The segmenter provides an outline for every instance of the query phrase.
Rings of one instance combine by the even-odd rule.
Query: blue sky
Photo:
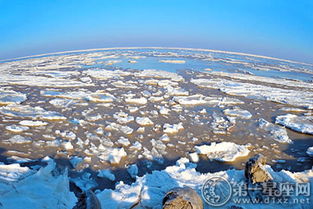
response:
[[[185,47],[206,48],[250,53],[270,56],[313,63],[313,0],[307,0],[188,0],[64,0],[0,0],[0,59],[10,58],[52,52],[81,49],[127,46],[162,46]]]

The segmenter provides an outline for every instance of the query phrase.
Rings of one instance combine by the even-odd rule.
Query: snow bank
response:
[[[299,116],[291,114],[287,114],[285,115],[277,116],[275,122],[286,127],[298,132],[303,133],[309,134],[313,135],[313,116]]]

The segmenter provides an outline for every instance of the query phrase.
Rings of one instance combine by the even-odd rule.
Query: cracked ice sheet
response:
[[[302,133],[309,134],[313,135],[313,116],[299,116],[292,114],[288,114],[284,115],[278,116],[277,115],[275,123],[279,124],[298,132]]]
[[[248,150],[249,145],[238,145],[232,142],[226,142],[216,143],[214,142],[210,144],[212,145],[207,145],[195,146],[196,152],[199,154],[207,155],[208,159],[213,159],[224,162],[230,162],[235,161],[235,159],[239,157],[243,157],[248,155],[250,151]]]
[[[0,77],[0,85],[24,85],[29,86],[50,87],[55,88],[76,87],[80,87],[93,86],[93,84],[83,83],[79,81],[69,79],[57,78],[49,78],[42,76],[19,75],[17,75],[1,74]]]
[[[122,181],[118,183],[115,190],[107,189],[100,191],[96,194],[101,204],[102,208],[118,209],[119,208],[131,208],[136,202],[140,201],[138,208],[148,208],[157,209],[162,208],[162,201],[166,193],[172,188],[187,186],[193,188],[201,197],[201,190],[204,182],[208,179],[214,177],[222,177],[233,183],[245,182],[244,174],[244,170],[229,170],[212,173],[201,173],[196,171],[196,164],[191,163],[185,158],[180,158],[174,166],[169,166],[165,169],[160,171],[154,171],[150,174],[147,174],[141,177],[136,176],[136,181],[130,185],[122,183]],[[294,173],[283,170],[279,172],[274,172],[271,167],[266,165],[265,167],[271,174],[274,178],[274,182],[287,182],[294,183],[303,181],[313,183],[313,171],[311,170]],[[246,204],[241,206],[245,209],[252,208],[265,208],[272,209],[276,208],[281,209],[294,209],[292,208],[300,209],[304,206],[300,204],[296,205],[274,204],[259,205],[255,204]],[[230,200],[224,207],[229,209],[232,205],[236,205]],[[208,209],[212,207],[207,204],[204,204],[204,209]],[[310,197],[310,204],[313,200],[313,196]]]
[[[285,128],[278,125],[275,125],[265,120],[266,119],[261,118],[260,120],[259,118],[259,127],[264,130],[267,131],[274,140],[279,142],[282,143],[292,143],[292,141],[289,137]]]
[[[174,101],[182,105],[192,106],[195,105],[209,105],[213,106],[220,105],[230,105],[241,104],[245,103],[235,98],[223,97],[207,97],[203,95],[199,94],[195,94],[197,95],[185,96],[177,96],[173,97],[173,101]]]
[[[309,91],[288,90],[279,88],[260,85],[255,84],[232,81],[225,79],[218,78],[216,79],[191,79],[191,83],[193,83],[200,87],[218,89],[223,92],[230,95],[241,96],[248,97],[246,98],[254,99],[270,101],[297,106],[302,106],[311,109],[313,108],[313,92]]]
[[[0,88],[0,105],[17,104],[19,104],[27,99],[27,98],[26,94],[25,94],[11,90],[7,90],[2,88]]]
[[[313,89],[313,84],[300,81],[288,80],[287,79],[275,78],[266,77],[251,75],[236,73],[218,72],[210,72],[209,74],[220,76],[228,77],[242,80],[257,81],[263,82],[266,83],[276,84],[285,86],[294,87],[309,88]]]
[[[99,90],[94,92],[84,91],[63,92],[54,90],[42,90],[44,91],[40,91],[40,94],[47,97],[52,97],[69,99],[80,100],[86,100],[94,102],[105,103],[110,103],[114,101],[115,99],[116,98],[112,95],[103,91],[104,90]]]
[[[136,75],[134,76],[141,77],[156,78],[160,78],[171,79],[173,81],[178,81],[176,82],[184,81],[184,78],[181,76],[175,73],[170,72],[166,71],[150,69],[146,69],[148,70],[144,70],[134,74]]]
[[[115,78],[118,79],[122,79],[123,76],[127,76],[131,75],[131,73],[126,71],[116,70],[115,71],[102,69],[90,69],[86,71],[84,71],[84,74],[88,75],[96,79],[102,80],[106,80]]]
[[[17,164],[5,165],[0,165],[0,198],[1,208],[7,208],[14,209],[25,208],[40,209],[44,208],[49,209],[64,209],[73,208],[77,200],[73,192],[70,192],[69,185],[69,179],[66,171],[62,174],[56,175],[52,173],[56,165],[54,161],[50,160],[47,166],[39,169],[38,171],[30,169],[26,167],[21,167]]]
[[[7,105],[9,106],[1,107],[0,108],[0,113],[4,115],[15,117],[28,118],[35,120],[37,119],[48,120],[65,120],[66,118],[61,114],[57,112],[53,111],[48,111],[40,107],[34,107],[27,105]]]

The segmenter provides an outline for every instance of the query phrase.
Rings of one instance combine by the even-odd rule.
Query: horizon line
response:
[[[313,63],[308,63],[297,61],[280,58],[262,55],[253,54],[241,52],[227,51],[211,49],[197,48],[193,48],[187,47],[189,48],[179,47],[162,47],[158,46],[154,47],[150,46],[145,46],[147,47],[116,47],[98,48],[88,49],[72,50],[57,52],[52,52],[40,54],[19,57],[4,59],[0,60],[0,62],[8,62],[16,60],[31,58],[41,57],[42,56],[57,55],[69,53],[85,52],[100,51],[110,50],[121,49],[169,49],[180,50],[199,51],[214,52],[218,53],[231,54],[245,56],[246,56],[269,59],[280,61],[288,62],[297,64],[301,64],[313,66]]]

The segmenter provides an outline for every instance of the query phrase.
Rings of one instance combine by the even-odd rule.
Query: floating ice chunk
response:
[[[147,104],[148,100],[144,97],[139,97],[141,98],[127,98],[126,97],[125,102],[131,104],[143,105]]]
[[[286,130],[285,127],[282,127],[278,125],[275,125],[269,122],[262,118],[260,119],[259,120],[259,127],[263,129],[269,133],[274,140],[279,142],[282,143],[292,143],[292,140],[289,138]]]
[[[161,115],[168,115],[170,111],[171,110],[163,106],[162,106],[158,109],[161,109],[159,111]]]
[[[117,143],[126,147],[130,145],[130,143],[129,139],[126,138],[122,136],[117,140]]]
[[[19,122],[20,125],[25,126],[35,127],[38,126],[45,126],[49,124],[46,122],[40,121],[36,120],[38,121],[28,120],[23,120]]]
[[[31,208],[38,209],[43,208],[50,209],[61,208],[59,209],[73,208],[77,200],[74,193],[70,192],[69,183],[67,172],[65,172],[56,176],[54,171],[55,167],[55,163],[52,161],[48,161],[48,166],[41,168],[37,172],[26,167],[21,167],[17,164],[9,165],[0,165],[0,171],[13,171],[7,173],[7,178],[0,182],[0,201],[3,208],[17,209],[18,208]],[[23,176],[22,180],[11,182],[20,177]],[[34,173],[33,175],[28,175],[29,172]]]
[[[140,142],[136,141],[136,143],[135,141],[129,149],[132,150],[137,150],[138,151],[142,149],[142,144]]]
[[[131,166],[130,164],[127,168],[128,173],[129,173],[132,178],[136,178],[136,177],[138,174],[138,166],[136,164],[132,164]]]
[[[199,159],[198,153],[194,152],[195,153],[189,153],[189,156],[192,162],[196,163],[200,160]]]
[[[210,72],[210,74],[227,77],[243,80],[255,81],[259,81],[261,82],[275,84],[293,87],[312,88],[313,90],[313,84],[300,81],[290,80],[278,78],[263,77],[261,76],[251,75],[236,73],[232,73],[222,72],[212,71],[214,72]]]
[[[241,157],[247,156],[249,153],[248,145],[238,145],[232,142],[224,142],[218,143],[212,142],[211,145],[207,145],[195,146],[196,152],[199,154],[207,155],[209,159],[212,159],[225,162],[230,162],[235,160],[236,158]]]
[[[130,113],[134,113],[138,111],[140,109],[137,107],[128,107],[128,109]]]
[[[177,96],[173,97],[173,101],[174,101],[182,105],[192,106],[195,105],[208,105],[212,106],[221,105],[229,105],[240,104],[244,103],[240,100],[234,98],[222,97],[207,97],[200,94],[195,94],[197,95],[185,96]]]
[[[57,78],[50,78],[42,76],[21,75],[3,74],[0,77],[0,85],[9,85],[7,84],[14,85],[22,85],[31,86],[48,87],[57,88],[74,87],[78,87],[93,86],[93,84],[85,83],[82,82],[69,79]]]
[[[280,108],[279,110],[289,112],[306,112],[306,110],[298,108],[290,107],[282,107],[284,108]]]
[[[111,123],[107,126],[106,126],[105,130],[111,131],[112,130],[117,131],[121,131],[123,133],[129,135],[127,134],[131,134],[133,133],[133,129],[127,126],[123,126],[119,124],[115,123]]]
[[[11,90],[0,89],[0,105],[17,104],[19,104],[27,99],[27,98],[26,94],[25,94]]]
[[[181,64],[185,64],[186,61],[184,60],[175,60],[168,59],[164,60],[160,60],[158,61],[162,63],[166,63]]]
[[[112,181],[116,181],[114,180],[116,179],[114,174],[109,170],[107,169],[103,169],[105,170],[99,170],[99,173],[96,175],[99,177],[106,178]]]
[[[217,89],[221,91],[230,95],[243,96],[251,99],[266,100],[280,103],[284,104],[288,104],[296,106],[301,106],[309,108],[313,108],[313,96],[311,92],[303,90],[302,91],[298,90],[290,90],[279,88],[267,86],[248,83],[244,83],[235,81],[232,81],[224,79],[217,78],[215,79],[191,79],[191,82],[201,87]]]
[[[137,123],[142,126],[150,126],[154,124],[148,117],[136,117],[136,123]]]
[[[170,140],[169,136],[167,134],[163,134],[160,138],[161,141],[165,142],[169,142]]]
[[[3,181],[12,182],[17,181],[30,175],[33,173],[32,170],[27,167],[22,167],[18,164],[12,164],[6,165],[0,164],[0,180]],[[2,190],[0,187],[0,191]],[[1,186],[1,182],[0,184]]]
[[[167,91],[168,95],[173,96],[188,96],[189,94],[189,92],[181,88],[174,88],[171,86],[167,86]]]
[[[310,157],[313,157],[313,146],[311,147],[309,147],[306,152]]]
[[[74,104],[73,100],[67,99],[56,98],[56,99],[51,100],[48,102],[58,108],[64,108],[68,107],[73,104]]]
[[[83,162],[83,158],[82,157],[74,156],[72,157],[71,157],[70,161],[71,165],[75,168],[82,162]]]
[[[164,100],[164,97],[162,96],[157,97],[155,96],[151,96],[149,99],[149,101],[154,102],[159,102]]]
[[[84,71],[85,74],[90,76],[91,77],[101,80],[106,80],[114,78],[118,78],[119,80],[122,76],[126,76],[130,75],[130,73],[125,71],[115,70],[116,71],[101,69],[90,69],[86,71]]]
[[[134,74],[136,75],[134,76],[142,77],[159,78],[167,78],[172,80],[175,81],[180,82],[178,81],[183,81],[184,79],[183,77],[175,73],[170,72],[166,71],[157,70],[151,69],[146,69],[148,70],[144,70]]]
[[[116,121],[121,124],[125,124],[130,122],[133,121],[134,121],[134,117],[133,116],[129,116],[127,113],[123,112],[118,112],[114,114],[113,117],[118,120]]]
[[[107,150],[108,151],[104,153],[99,156],[100,159],[110,162],[112,164],[118,164],[123,157],[127,156],[127,154],[124,149],[125,148],[111,148]]]
[[[1,107],[0,108],[0,113],[2,113],[2,114],[14,117],[18,117],[35,119],[52,120],[64,120],[67,118],[65,117],[59,113],[52,111],[48,111],[40,107],[34,107],[27,105],[7,105],[9,106]]]
[[[6,126],[6,130],[8,130],[12,132],[19,133],[25,131],[29,129],[29,127],[14,125],[9,125],[11,126]]]
[[[177,124],[169,124],[167,123],[163,125],[163,131],[164,133],[173,134],[177,133],[181,130],[184,129],[184,128],[181,122]]]
[[[16,144],[23,144],[32,143],[33,140],[29,137],[25,137],[20,135],[16,135],[12,137],[7,140],[3,140],[3,142],[7,143]]]
[[[76,139],[76,134],[74,132],[70,131],[64,131],[56,130],[55,133],[59,135],[63,138],[70,140],[72,140]]]
[[[230,121],[229,120],[224,118],[225,117],[220,116],[214,112],[213,112],[212,116],[213,118],[213,122],[212,120],[211,126],[213,129],[213,133],[218,134],[226,134],[229,130],[234,124]]]
[[[126,81],[122,81],[121,80],[113,82],[111,84],[116,87],[119,88],[135,89],[138,88],[133,82]]]
[[[249,111],[238,108],[233,108],[235,109],[226,109],[223,111],[225,115],[236,117],[238,117],[244,119],[249,119],[253,116],[252,115]]]
[[[178,83],[176,82],[171,81],[173,80],[162,80],[158,81],[158,86],[163,87],[174,86],[178,86]]]
[[[285,115],[277,116],[276,119],[275,123],[279,124],[298,132],[303,133],[309,134],[313,135],[313,116],[299,116],[291,114],[289,114]]]
[[[68,150],[72,150],[74,148],[71,142],[67,141],[69,142],[63,142],[62,145],[64,149]]]

